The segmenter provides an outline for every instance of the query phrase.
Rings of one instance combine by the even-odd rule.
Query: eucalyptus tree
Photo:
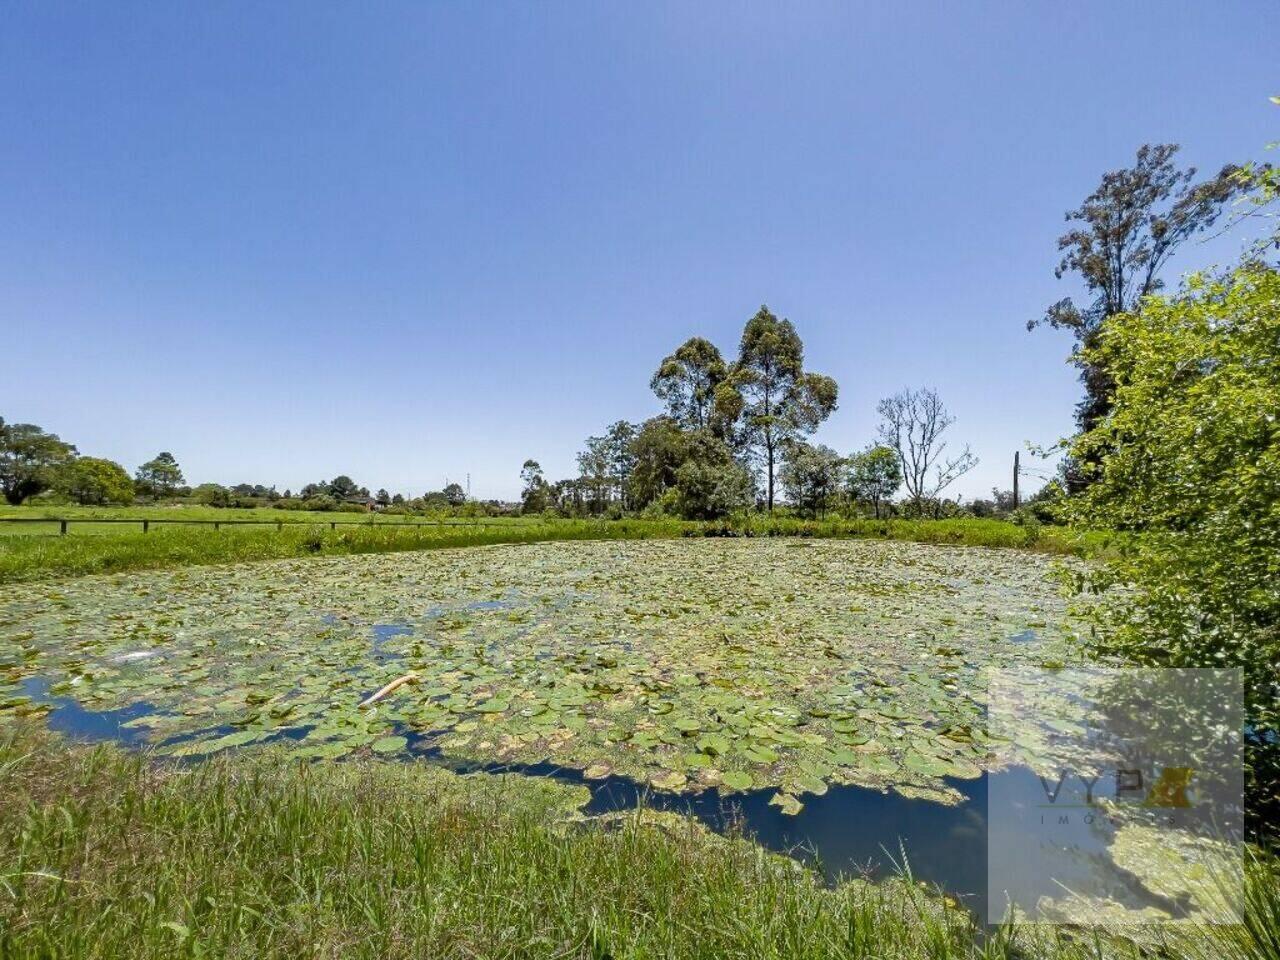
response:
[[[533,513],[541,512],[548,507],[549,491],[541,465],[533,459],[527,459],[522,466],[520,476],[522,484],[522,512]]]
[[[1043,317],[1028,322],[1028,330],[1042,324],[1069,331],[1076,341],[1071,360],[1080,370],[1086,394],[1076,410],[1081,430],[1090,430],[1110,411],[1115,379],[1095,354],[1089,351],[1105,318],[1136,309],[1143,298],[1162,289],[1161,271],[1182,243],[1213,225],[1226,203],[1252,186],[1236,165],[1225,166],[1212,178],[1195,183],[1196,168],[1179,169],[1172,161],[1180,146],[1173,144],[1147,144],[1139,148],[1134,166],[1105,173],[1098,188],[1065,217],[1075,225],[1057,240],[1063,255],[1054,275],[1078,274],[1092,300],[1081,307],[1068,297],[1050,306]]]
[[[943,490],[979,463],[967,445],[955,456],[947,456],[948,441],[942,437],[954,421],[936,391],[925,388],[917,390],[905,390],[880,402],[877,409],[882,419],[878,429],[883,444],[894,451],[901,467],[902,481],[918,514],[923,514],[926,504],[933,503],[936,516],[938,499]]]
[[[717,347],[703,337],[691,337],[664,359],[650,381],[650,387],[666,406],[668,414],[675,423],[686,429],[702,429],[710,426],[717,387],[728,377],[729,369]]]
[[[771,512],[774,504],[776,471],[785,445],[810,435],[837,407],[838,386],[832,378],[804,371],[802,342],[790,320],[778,318],[764,306],[746,323],[741,340],[739,356],[726,383],[740,396],[742,425],[739,439],[743,447],[764,469],[767,507]]]

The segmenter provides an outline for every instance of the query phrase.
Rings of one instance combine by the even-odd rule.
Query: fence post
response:
[[[149,532],[149,520],[145,519],[142,522],[142,531],[144,534]]]
[[[278,532],[282,532],[283,525],[283,521],[277,521],[277,528]]]
[[[220,522],[215,520],[214,523],[214,527],[215,531],[220,529]]]
[[[336,531],[336,522],[332,521],[331,520],[330,528],[331,526],[331,531]]]
[[[64,536],[67,534],[68,524],[67,519],[61,519],[60,522],[60,535]]]

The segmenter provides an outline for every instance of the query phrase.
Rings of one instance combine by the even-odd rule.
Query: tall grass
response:
[[[228,758],[188,767],[160,766],[111,746],[79,748],[25,726],[0,733],[0,957],[398,957],[765,958],[1082,958],[1102,955],[1088,936],[1022,928],[982,936],[968,915],[908,883],[823,885],[816,874],[745,841],[719,838],[684,820],[635,813],[609,823],[585,822],[569,814],[562,788],[521,778],[459,777],[429,767],[369,761],[306,766],[272,753]],[[1212,936],[1200,930],[1163,945],[1167,959],[1262,960],[1267,941],[1234,927]],[[1275,939],[1277,891],[1255,870],[1250,894],[1267,910],[1258,933]],[[1107,939],[1106,954],[1137,960],[1138,948]]]

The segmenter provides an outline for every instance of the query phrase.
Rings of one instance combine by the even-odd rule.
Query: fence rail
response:
[[[412,521],[336,520],[251,519],[233,518],[219,520],[214,519],[148,518],[106,518],[0,517],[0,523],[35,524],[59,524],[59,535],[67,535],[69,526],[73,524],[127,524],[140,525],[142,533],[148,533],[152,525],[174,524],[179,525],[211,525],[216,530],[223,526],[240,525],[274,526],[281,532],[286,526],[297,527],[327,525],[335,531],[337,526],[359,526],[367,528],[432,527],[496,527],[519,526],[518,522],[487,520],[434,520]]]

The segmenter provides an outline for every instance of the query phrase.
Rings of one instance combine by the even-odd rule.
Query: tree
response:
[[[1080,224],[1058,238],[1058,249],[1065,252],[1054,274],[1059,278],[1069,273],[1079,274],[1093,300],[1081,308],[1067,297],[1049,307],[1044,317],[1028,323],[1028,330],[1042,324],[1069,331],[1077,341],[1071,357],[1080,370],[1086,394],[1076,410],[1081,430],[1090,430],[1110,411],[1113,376],[1090,349],[1105,318],[1134,309],[1143,298],[1162,289],[1161,270],[1183,241],[1213,225],[1226,202],[1249,188],[1238,167],[1230,164],[1209,180],[1193,184],[1196,168],[1178,169],[1172,161],[1179,148],[1176,144],[1144,145],[1138,150],[1135,166],[1105,173],[1099,186],[1078,209],[1068,212],[1066,220]]]
[[[787,446],[785,462],[780,472],[780,479],[792,502],[801,513],[808,516],[823,516],[837,494],[846,461],[829,447],[801,442],[793,442]]]
[[[232,502],[232,492],[222,485],[210,482],[201,484],[194,488],[191,495],[197,502],[214,507],[229,507]]]
[[[162,451],[153,459],[141,465],[135,473],[138,486],[142,491],[156,496],[169,496],[184,483],[183,474],[175,458],[170,452]]]
[[[933,389],[924,388],[919,390],[905,390],[880,402],[877,409],[882,419],[878,429],[882,442],[896,453],[901,470],[903,482],[918,514],[922,515],[927,504],[933,504],[933,514],[938,515],[938,500],[942,491],[956,479],[976,466],[978,460],[967,447],[955,457],[946,457],[947,442],[942,436],[954,422],[937,393]]]
[[[763,466],[766,480],[766,500],[769,510],[773,508],[776,467],[784,445],[812,433],[837,407],[837,383],[829,377],[805,372],[803,368],[803,344],[790,321],[778,318],[764,306],[747,322],[741,339],[739,356],[728,382],[742,398],[743,444]]]
[[[57,435],[46,432],[34,424],[8,424],[0,417],[0,490],[10,504],[20,504],[27,498],[50,488],[55,482],[58,470],[74,458],[76,453],[76,446],[61,441]]]
[[[677,471],[689,456],[689,435],[683,431],[672,417],[666,415],[652,418],[641,425],[630,446],[633,461],[628,488],[629,500],[634,509],[643,509],[659,499],[676,484]]]
[[[611,481],[612,493],[626,510],[628,504],[628,492],[630,477],[635,464],[635,456],[632,450],[632,445],[638,432],[636,425],[624,420],[620,420],[611,425],[606,431],[604,439],[604,453],[607,463],[607,472]]]
[[[608,499],[612,481],[610,470],[611,460],[608,441],[605,437],[588,437],[586,443],[586,449],[577,454],[577,461],[579,469],[579,482],[583,491],[590,491],[591,495],[592,513],[603,513]]]
[[[391,501],[392,505],[399,506],[405,504],[405,499],[403,495],[399,493],[397,493],[393,496]]]
[[[520,474],[522,485],[522,513],[539,513],[547,509],[548,503],[548,485],[543,474],[543,470],[537,461],[529,459],[524,462]]]
[[[328,493],[337,500],[346,500],[360,496],[362,490],[353,479],[346,475],[339,475],[327,484]]]
[[[132,503],[134,496],[134,484],[124,467],[110,460],[91,457],[80,457],[69,461],[58,468],[55,488],[78,504],[87,505],[122,504]]]
[[[391,505],[391,496],[385,488],[380,488],[375,496],[375,500],[380,506],[385,507]]]
[[[891,499],[903,483],[903,473],[898,455],[892,448],[881,444],[872,444],[861,452],[853,454],[848,460],[847,487],[849,496],[856,501],[869,501],[873,506],[875,516],[878,520],[881,515],[881,504]]]
[[[1255,785],[1269,777],[1273,803],[1280,799],[1280,697],[1275,666],[1280,660],[1280,445],[1280,363],[1280,271],[1249,265],[1219,278],[1195,277],[1179,296],[1147,298],[1139,310],[1106,319],[1085,360],[1105,365],[1116,376],[1115,405],[1109,417],[1075,440],[1070,452],[1081,462],[1097,464],[1088,489],[1065,504],[1071,519],[1105,528],[1141,531],[1107,560],[1100,586],[1117,579],[1129,588],[1104,594],[1110,602],[1098,611],[1102,622],[1098,638],[1104,650],[1143,664],[1173,667],[1242,667],[1246,683],[1246,746]]]
[[[735,459],[732,451],[724,441],[709,431],[703,430],[687,434],[689,446],[686,459],[676,471],[674,490],[676,507],[681,516],[687,519],[709,520],[722,518],[750,506],[754,495],[754,486],[749,470]]]
[[[463,505],[466,501],[466,493],[463,487],[454,481],[446,485],[442,492],[445,501],[452,507],[457,507]]]
[[[650,382],[651,389],[666,405],[670,418],[682,428],[693,430],[711,427],[716,403],[717,388],[727,379],[729,371],[717,347],[703,337],[691,337],[664,360]]]

